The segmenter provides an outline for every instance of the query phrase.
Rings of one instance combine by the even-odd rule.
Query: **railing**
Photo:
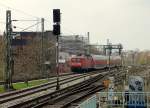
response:
[[[99,92],[98,94],[98,98],[97,98],[99,103],[99,107],[102,108],[112,107],[125,108],[149,108],[150,106],[150,92],[110,92],[112,93],[108,92]],[[110,99],[109,94],[111,94],[111,98]]]
[[[76,108],[97,108],[97,99],[95,94],[94,96],[93,96],[90,98],[86,100],[82,103],[77,106]]]
[[[100,92],[98,93],[85,101],[77,106],[76,108],[150,108],[150,92],[110,92],[112,93],[108,92]]]

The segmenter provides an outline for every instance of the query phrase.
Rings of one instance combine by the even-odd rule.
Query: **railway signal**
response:
[[[53,34],[57,36],[56,40],[57,38],[56,43],[56,62],[57,76],[57,81],[56,90],[59,90],[60,87],[59,82],[59,36],[61,32],[60,29],[60,20],[61,22],[60,15],[60,9],[53,9],[53,21],[54,25],[53,26]]]
[[[53,34],[56,35],[60,35],[61,31],[60,33],[60,20],[61,22],[60,15],[60,9],[53,9],[53,24],[54,22],[53,29]]]
[[[53,34],[56,35],[60,35],[60,25],[58,24],[54,24],[53,27]]]
[[[53,22],[55,23],[60,22],[61,18],[60,20],[60,9],[53,9]]]

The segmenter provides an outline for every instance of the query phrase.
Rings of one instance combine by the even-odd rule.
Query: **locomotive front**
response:
[[[80,72],[82,69],[82,58],[77,57],[73,57],[72,59],[71,57],[71,65],[70,63],[71,71],[74,72]]]

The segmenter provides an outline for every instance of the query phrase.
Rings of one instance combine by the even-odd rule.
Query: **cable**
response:
[[[24,31],[30,28],[30,25],[29,27],[25,28],[24,28],[17,26],[13,26],[13,28],[15,28],[24,29],[21,31]],[[0,23],[6,25],[6,22],[4,22],[0,21]],[[31,25],[33,28],[33,26],[38,24],[39,23],[41,22],[39,22],[37,23],[33,25]],[[31,31],[31,30],[30,29],[30,31]]]
[[[62,28],[65,29],[67,31],[68,31],[69,34],[76,35],[76,33],[74,33],[74,32],[70,30],[65,27]],[[51,23],[49,20],[45,19],[46,22]]]
[[[32,15],[21,10],[13,8],[4,4],[0,3],[0,5],[6,8],[9,8],[13,10],[27,15],[31,17],[38,18],[39,18],[39,17]]]
[[[6,8],[9,8],[13,10],[27,15],[33,17],[37,19],[41,19],[41,18],[30,14],[18,9],[13,8],[4,4],[0,3],[0,5]],[[69,34],[75,35],[77,34],[71,31],[72,30],[67,29],[64,27],[63,27],[65,30],[69,32]],[[38,21],[36,20],[20,20],[21,21]],[[44,18],[46,22],[51,23],[48,19]],[[28,29],[27,27],[25,30]],[[16,20],[16,21],[20,21],[18,20]],[[37,24],[36,23],[36,25],[37,25]],[[34,26],[34,25],[33,24],[33,26]],[[30,27],[29,26],[29,28],[30,28]],[[23,29],[23,31],[24,31],[24,30]]]
[[[21,32],[26,30],[32,27],[34,27],[34,26],[39,24],[40,23],[42,22],[37,22],[37,23],[30,26],[22,30]]]
[[[26,29],[18,26],[12,26],[16,28],[14,29],[18,28],[22,30],[22,29]],[[31,29],[30,31],[32,31]]]

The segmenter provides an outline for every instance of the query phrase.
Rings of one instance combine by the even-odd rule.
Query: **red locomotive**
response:
[[[70,62],[70,66],[72,71],[75,72],[87,72],[91,70],[99,69],[103,69],[108,68],[109,65],[108,62],[109,64],[108,59],[109,59],[108,56],[100,55],[89,55],[87,56],[83,55],[79,55],[81,56],[77,56],[71,57]],[[110,67],[121,66],[121,60],[120,56],[110,56]]]

